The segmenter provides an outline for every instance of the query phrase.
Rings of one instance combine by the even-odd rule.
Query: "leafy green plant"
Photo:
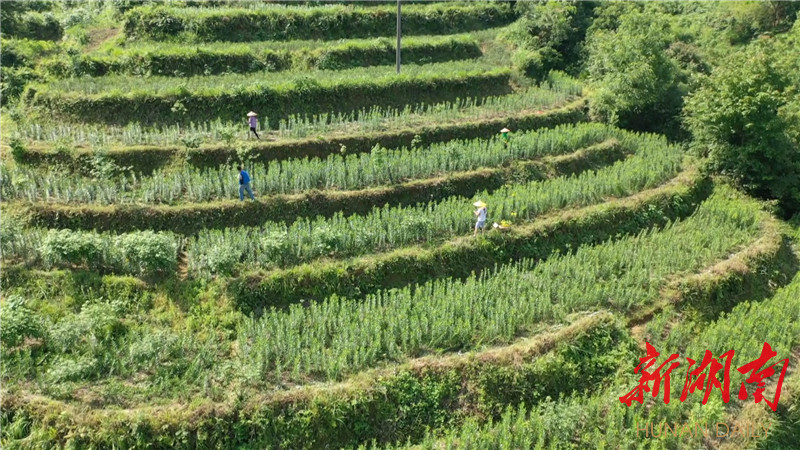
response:
[[[50,266],[75,265],[87,265],[94,268],[102,260],[107,247],[101,238],[96,233],[65,230],[50,230],[43,238],[40,248],[40,252],[45,264]]]
[[[0,315],[2,315],[2,323],[0,323],[0,340],[4,351],[11,347],[15,347],[20,345],[27,339],[46,339],[47,335],[46,321],[33,310],[28,307],[24,298],[14,295],[5,298],[0,305]]]
[[[144,274],[163,273],[174,273],[177,267],[177,251],[178,247],[176,242],[172,237],[148,231],[123,234],[115,239],[115,245],[124,257],[124,263],[132,273]]]
[[[27,153],[26,147],[24,143],[21,139],[17,138],[13,138],[9,140],[9,145],[11,152],[12,157],[17,163],[22,162]]]

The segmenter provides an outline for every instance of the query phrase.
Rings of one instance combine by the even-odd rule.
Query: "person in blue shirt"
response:
[[[244,192],[246,191],[248,194],[250,199],[255,200],[253,192],[250,183],[251,179],[247,171],[243,169],[242,165],[238,165],[239,175],[239,185],[240,183],[239,192],[240,200],[243,201],[244,199]]]

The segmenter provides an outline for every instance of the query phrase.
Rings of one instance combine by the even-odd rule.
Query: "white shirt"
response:
[[[478,210],[479,212],[478,217],[478,221],[486,221],[487,211],[486,207],[483,207]]]

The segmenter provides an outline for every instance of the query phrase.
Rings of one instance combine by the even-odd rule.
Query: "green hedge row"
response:
[[[393,36],[396,28],[396,8],[392,6],[370,7],[336,5],[317,8],[293,7],[277,7],[260,9],[186,9],[147,6],[127,11],[124,20],[124,33],[129,38],[168,39],[189,31],[199,41],[252,41],[310,39],[327,40]],[[515,19],[515,12],[508,4],[499,3],[412,5],[402,11],[402,28],[405,35],[420,35],[453,34],[506,25]]]
[[[239,44],[224,48],[214,47],[210,48],[177,46],[173,47],[116,51],[111,55],[84,55],[74,59],[54,58],[43,63],[46,71],[57,76],[101,76],[109,74],[181,76],[208,75],[227,73],[245,73],[261,71],[308,70],[339,70],[349,68],[395,64],[395,41],[382,38],[377,40],[349,42],[309,49],[285,50]],[[422,64],[478,58],[482,53],[477,41],[467,36],[440,38],[409,39],[402,44],[403,63]]]
[[[118,90],[100,94],[88,94],[55,90],[41,85],[28,87],[23,95],[30,105],[42,108],[57,118],[68,121],[120,124],[138,122],[146,125],[212,121],[217,119],[243,122],[243,112],[249,109],[263,112],[269,119],[269,126],[275,128],[279,120],[287,118],[292,114],[311,115],[328,112],[347,113],[374,106],[400,108],[410,104],[437,103],[467,97],[482,98],[507,94],[512,90],[509,84],[511,73],[509,69],[501,68],[490,70],[462,71],[458,73],[422,73],[418,75],[391,75],[323,83],[310,79],[276,86],[266,85],[239,86],[228,90],[213,90],[199,89],[193,92],[181,87],[156,92],[143,90],[128,93]]]
[[[377,290],[404,286],[442,277],[466,277],[471,273],[523,258],[545,259],[555,251],[567,251],[582,244],[598,243],[617,236],[637,232],[644,228],[664,224],[669,220],[689,215],[702,200],[709,195],[711,185],[710,180],[690,169],[668,185],[630,197],[580,209],[564,211],[556,216],[505,233],[493,232],[476,239],[462,239],[431,249],[409,248],[343,262],[315,263],[265,273],[257,272],[231,280],[228,292],[242,311],[258,313],[269,307],[283,307],[308,299],[322,299],[334,294],[349,297],[358,297]]]
[[[581,99],[559,108],[544,113],[530,112],[487,120],[437,125],[408,129],[334,137],[310,138],[278,142],[255,142],[250,153],[255,163],[294,158],[324,158],[333,153],[338,153],[343,146],[351,153],[369,152],[376,144],[386,148],[411,147],[413,141],[418,147],[440,142],[492,137],[497,135],[501,128],[507,127],[515,131],[524,131],[586,121],[585,101]],[[190,164],[200,167],[217,167],[237,158],[236,150],[223,144],[198,147],[187,152],[182,147],[158,146],[137,146],[109,150],[105,155],[120,167],[132,167],[135,171],[147,174],[185,156]],[[90,166],[89,160],[94,156],[89,150],[73,154],[55,152],[49,148],[37,147],[21,151],[17,162],[32,165],[47,165],[60,164],[72,167],[77,171]]]
[[[5,36],[38,40],[56,41],[62,38],[64,31],[62,26],[52,13],[48,12],[43,13],[31,11],[15,16],[9,16],[3,22],[2,34]]]
[[[510,182],[532,181],[554,176],[567,175],[607,165],[624,157],[626,151],[615,142],[602,143],[565,156],[534,161],[520,161],[507,167],[491,168],[459,173],[433,179],[417,180],[392,186],[352,191],[315,191],[304,194],[261,197],[258,202],[241,202],[237,200],[179,206],[154,205],[150,206],[125,205],[121,206],[78,206],[38,203],[25,207],[28,212],[28,223],[32,226],[45,228],[126,232],[137,230],[166,230],[187,235],[191,235],[208,228],[219,229],[235,226],[257,226],[267,221],[293,221],[300,217],[331,216],[339,211],[345,214],[365,214],[381,204],[408,205],[455,196],[470,196],[477,192],[496,189]]]
[[[187,407],[149,408],[127,412],[110,410],[85,413],[51,402],[3,397],[2,419],[5,437],[41,444],[54,441],[68,448],[290,448],[294,449],[351,448],[372,442],[383,444],[420,440],[427,431],[457,426],[469,415],[498,418],[507,406],[532,405],[546,399],[594,390],[636,355],[636,347],[627,331],[609,313],[587,317],[558,332],[531,339],[528,347],[516,348],[505,354],[491,353],[435,360],[423,365],[405,365],[390,371],[384,371],[366,381],[334,389],[328,388],[310,389],[267,397],[255,395],[227,405],[198,401]],[[28,430],[10,437],[15,430]]]

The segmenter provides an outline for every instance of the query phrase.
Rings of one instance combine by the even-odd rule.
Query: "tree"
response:
[[[520,14],[520,18],[500,35],[502,39],[514,45],[518,50],[514,58],[515,65],[527,76],[535,78],[542,78],[552,69],[566,70],[574,74],[579,72],[581,62],[580,55],[586,30],[590,24],[593,10],[595,6],[593,2],[551,1],[523,2],[516,4],[516,9]]]
[[[797,91],[791,80],[792,75],[784,69],[792,65],[783,63],[784,58],[798,58],[798,52],[782,46],[776,48],[769,38],[750,45],[726,58],[711,74],[701,88],[688,97],[684,111],[686,123],[694,138],[694,144],[701,152],[709,157],[712,167],[719,172],[728,175],[746,191],[762,198],[779,200],[785,214],[798,211],[800,204],[800,151],[798,147]]]
[[[632,10],[622,17],[616,29],[596,29],[589,39],[589,52],[588,69],[591,89],[590,98],[590,113],[594,119],[624,127],[644,130],[659,129],[658,126],[672,121],[672,117],[680,111],[681,94],[678,90],[678,69],[665,51],[671,41],[669,23],[663,15]]]

